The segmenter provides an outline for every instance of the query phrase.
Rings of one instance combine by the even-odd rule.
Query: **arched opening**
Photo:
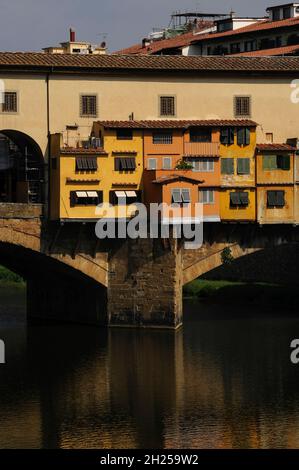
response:
[[[44,197],[44,161],[42,152],[38,144],[29,136],[21,132],[13,130],[0,130],[0,202],[9,203],[15,203],[38,204],[43,203]]]

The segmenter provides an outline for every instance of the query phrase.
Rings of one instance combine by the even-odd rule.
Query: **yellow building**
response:
[[[142,131],[138,129],[131,129],[127,123],[94,122],[92,136],[85,148],[73,146],[68,148],[63,142],[61,134],[52,135],[51,152],[52,156],[51,167],[51,201],[50,208],[52,220],[73,221],[90,221],[105,217],[130,218],[136,211],[134,203],[142,200],[143,148],[143,142]],[[110,204],[113,209],[101,211],[96,207],[103,203]]]
[[[261,144],[257,145],[257,154],[256,158],[257,172],[257,221],[261,224],[276,224],[295,223],[296,215],[296,209],[294,187],[295,180],[294,171],[294,158],[295,148],[286,144],[277,144],[269,143],[267,144]]]
[[[255,158],[256,136],[256,123],[249,120],[240,120],[233,122],[231,127],[221,128],[220,143],[221,169],[220,215],[222,220],[227,221],[255,221],[256,216],[255,187]]]

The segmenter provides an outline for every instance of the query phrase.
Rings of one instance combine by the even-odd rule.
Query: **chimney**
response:
[[[150,46],[151,42],[150,39],[146,38],[145,37],[142,41],[142,48],[144,48]]]
[[[71,28],[70,29],[70,42],[76,42],[76,35],[75,31]]]

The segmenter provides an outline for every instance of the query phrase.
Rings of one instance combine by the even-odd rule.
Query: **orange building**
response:
[[[294,187],[295,179],[294,170],[295,148],[287,144],[257,144],[256,169],[257,199],[257,221],[261,224],[295,223],[296,216],[295,203],[295,194]]]

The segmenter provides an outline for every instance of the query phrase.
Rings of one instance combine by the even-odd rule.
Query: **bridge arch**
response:
[[[25,203],[35,204],[44,202],[44,182],[45,164],[43,154],[39,145],[32,137],[20,131],[12,129],[0,129],[0,202]]]

